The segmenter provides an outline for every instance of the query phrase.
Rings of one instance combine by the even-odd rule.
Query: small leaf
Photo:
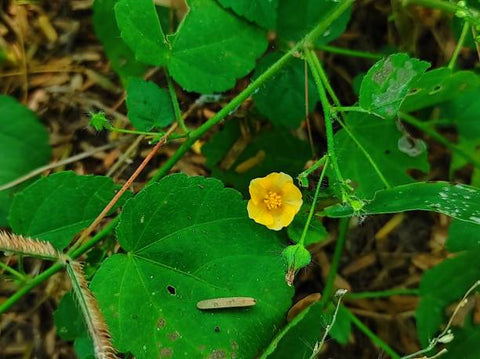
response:
[[[18,102],[13,98],[8,96],[0,95],[0,186],[16,179],[26,174],[36,168],[45,165],[50,160],[51,152],[48,133],[46,129],[33,112]],[[20,187],[14,187],[0,192],[0,227],[7,226],[7,215],[13,195]]]
[[[91,118],[90,119],[89,125],[93,127],[94,129],[98,131],[102,131],[104,129],[108,129],[112,128],[111,124],[110,123],[103,112],[98,112],[100,113],[90,113]]]
[[[279,0],[218,0],[221,5],[225,7],[230,8],[237,14],[244,17],[249,20],[254,22],[266,29],[274,29],[276,25],[276,18],[277,14],[276,12]]]
[[[221,92],[232,88],[235,84],[236,79],[243,77],[249,73],[255,66],[255,61],[266,49],[268,44],[264,32],[246,22],[224,9],[213,0],[188,0],[190,10],[184,19],[177,32],[172,38],[172,54],[168,66],[169,71],[174,78],[185,90],[203,93]]]
[[[477,88],[480,87],[480,76],[471,71],[460,71],[454,72],[448,68],[442,67],[427,72],[411,83],[409,92],[401,106],[401,110],[405,112],[410,112],[429,107],[446,101],[450,101],[458,96]]]
[[[391,55],[381,60],[372,66],[363,79],[360,90],[359,101],[361,107],[367,110],[375,113],[385,118],[393,118],[397,113],[410,88],[412,83],[430,67],[429,63],[414,58],[410,58],[407,54],[400,53]]]
[[[277,32],[279,37],[284,40],[296,42],[300,40],[316,25],[338,6],[338,2],[329,0],[304,0],[300,1],[294,0],[279,0],[277,20]],[[350,8],[339,16],[314,43],[320,45],[326,44],[339,37],[345,30],[350,18],[351,10]]]
[[[447,250],[451,252],[458,252],[468,250],[480,250],[480,225],[476,223],[471,223],[459,220],[453,220],[449,226],[449,230],[446,245]]]
[[[177,174],[166,177],[159,182],[148,186],[127,203],[121,214],[121,219],[117,231],[118,239],[126,254],[115,254],[104,262],[92,281],[92,286],[113,336],[114,345],[122,352],[131,352],[139,359],[169,355],[192,358],[214,356],[252,358],[267,344],[283,321],[293,292],[284,283],[285,267],[280,255],[283,245],[275,233],[257,225],[247,217],[246,204],[237,191],[224,188],[219,180]],[[253,307],[213,312],[200,311],[195,305],[200,301],[217,297],[254,297],[257,304]]]
[[[12,204],[9,215],[9,224],[16,233],[30,236],[37,239],[51,242],[57,249],[62,250],[70,243],[74,235],[89,225],[112,199],[119,188],[110,178],[101,176],[81,176],[69,171],[57,173],[40,179],[16,195]],[[118,207],[128,197],[130,193],[125,193],[117,204]]]
[[[358,113],[350,113],[346,120],[346,126],[374,162],[390,186],[412,183],[413,179],[406,172],[411,169],[416,169],[426,172],[430,171],[426,151],[417,156],[413,157],[401,151],[398,146],[398,142],[403,136],[394,122],[381,120],[370,115]],[[355,189],[355,195],[363,199],[371,199],[378,190],[385,189],[385,185],[368,159],[355,142],[349,135],[346,130],[342,129],[336,133],[334,137],[339,166],[344,178],[352,181],[352,185]],[[328,174],[334,177],[334,172],[329,167]]]
[[[237,121],[231,121],[226,124],[223,130],[212,136],[208,143],[203,146],[202,151],[206,158],[206,166],[212,170],[212,176],[220,179],[225,183],[233,186],[238,190],[246,194],[251,179],[265,176],[272,172],[284,172],[294,177],[302,171],[311,154],[309,144],[296,138],[280,127],[272,131],[264,130],[250,141],[246,140],[242,145],[243,138]]]
[[[128,82],[127,91],[127,97],[126,102],[128,110],[128,117],[136,129],[143,131],[149,131],[153,128],[162,128],[167,126],[172,123],[174,119],[174,115],[171,98],[168,92],[164,89],[158,87],[155,83],[146,81],[140,78],[133,78]]]
[[[298,128],[305,117],[305,76],[304,61],[297,59],[293,59],[271,79],[261,86],[256,93],[252,96],[256,106],[260,112],[268,118],[272,123],[292,128]],[[277,60],[282,56],[279,52],[275,52],[268,55],[259,62],[255,71],[254,77],[258,77],[264,72]],[[310,72],[308,72],[308,98],[309,112],[313,111],[318,101],[318,97],[316,91]]]
[[[480,189],[470,186],[460,184],[454,185],[444,182],[419,182],[408,184],[377,192],[373,200],[362,208],[361,214],[365,215],[389,213],[418,210],[438,212],[460,220],[472,223],[480,224]],[[344,205],[334,205],[325,209],[324,214],[330,217],[345,217],[352,216],[355,212],[351,207]]]
[[[121,35],[124,40],[133,51],[138,60],[147,64],[158,66],[164,65],[169,54],[169,50],[165,36],[158,18],[154,4],[152,0],[119,0],[115,7],[115,13],[118,25],[121,30]]]
[[[113,70],[117,72],[124,81],[130,76],[140,76],[145,72],[147,67],[135,60],[135,55],[125,43],[120,36],[120,32],[115,19],[114,7],[118,0],[95,0],[93,6],[93,15],[92,20],[96,36],[97,36],[103,45],[106,54],[111,63]]]
[[[438,334],[440,324],[445,321],[445,317],[444,310],[449,304],[462,298],[467,291],[480,277],[480,268],[478,264],[479,251],[471,251],[446,260],[423,274],[420,286],[420,292],[421,300],[419,306],[416,311],[418,334],[422,346],[426,346],[430,340]]]

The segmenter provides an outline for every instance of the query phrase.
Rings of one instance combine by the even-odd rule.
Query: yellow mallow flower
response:
[[[256,222],[264,225],[273,230],[279,230],[287,226],[292,222],[294,217],[298,212],[303,202],[301,192],[293,183],[292,177],[282,172],[278,173],[274,172],[265,177],[253,179],[250,183],[249,190],[251,197],[248,203],[247,209],[250,218]]]

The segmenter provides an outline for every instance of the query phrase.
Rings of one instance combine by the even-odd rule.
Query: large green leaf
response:
[[[456,252],[468,250],[480,250],[480,225],[477,223],[472,223],[459,220],[453,220],[449,227],[448,237],[446,243],[446,248],[451,252]]]
[[[462,327],[453,329],[454,338],[452,342],[447,345],[447,352],[443,355],[444,359],[456,359],[460,358],[465,359],[478,359],[480,356],[480,347],[478,344],[480,341],[480,326],[473,324],[469,315],[464,322]]]
[[[397,113],[410,88],[412,83],[430,67],[429,63],[414,58],[410,58],[407,54],[400,53],[389,56],[379,61],[371,67],[363,79],[360,90],[359,101],[360,106],[365,109],[386,118],[393,118]]]
[[[256,23],[266,29],[272,29],[276,27],[277,8],[279,0],[218,0],[220,4],[225,7],[230,8],[236,13],[241,16],[243,16],[247,19]]]
[[[188,0],[190,10],[172,40],[172,52],[168,67],[170,72],[176,81],[186,90],[204,93],[208,93],[224,91],[233,87],[236,80],[248,74],[255,67],[255,60],[267,49],[267,40],[264,32],[246,22],[224,9],[213,0]]]
[[[233,186],[241,192],[246,193],[251,179],[265,176],[272,172],[284,172],[294,177],[302,171],[311,154],[309,144],[296,138],[280,127],[272,131],[264,130],[251,140],[233,160],[227,167],[225,163],[225,158],[231,155],[231,151],[237,141],[242,137],[238,121],[231,121],[226,124],[223,130],[214,135],[203,147],[202,151],[206,158],[206,165],[212,172],[212,176],[219,178],[225,183]],[[239,171],[239,165],[252,160],[254,162],[248,170]]]
[[[284,319],[285,313],[290,304],[291,289],[286,286],[284,278],[285,268],[280,254],[283,247],[276,233],[256,224],[248,218],[245,203],[238,192],[224,188],[219,180],[177,174],[169,176],[146,188],[125,205],[117,232],[119,242],[127,253],[114,255],[104,262],[92,281],[92,286],[112,333],[114,343],[121,352],[131,351],[137,358],[155,358],[169,354],[174,357],[227,357],[252,358],[266,345]],[[257,303],[254,307],[219,311],[201,311],[195,306],[199,301],[213,298],[239,296],[254,297]]]
[[[136,61],[134,53],[130,49],[124,42],[120,36],[120,32],[115,19],[114,7],[118,0],[95,0],[93,6],[93,14],[92,21],[96,35],[103,44],[105,52],[111,63],[113,69],[125,80],[130,76],[141,76],[146,70],[146,66]]]
[[[26,174],[32,170],[47,163],[50,159],[51,153],[48,132],[38,119],[34,112],[24,106],[11,97],[0,95],[0,186]],[[7,190],[0,191],[0,227],[7,225],[7,215],[13,195],[16,189],[15,187]]]
[[[471,71],[462,71],[454,72],[446,67],[430,70],[411,83],[410,90],[401,106],[401,110],[405,112],[410,112],[435,105],[443,102],[452,100],[455,97],[476,88],[480,87],[480,76]]]
[[[429,172],[429,167],[426,150],[416,156],[412,156],[400,150],[399,143],[403,136],[394,122],[382,120],[365,114],[351,113],[345,121],[348,129],[368,154],[384,177],[387,182],[392,186],[409,183],[414,180],[406,173],[410,169],[417,169],[425,172]],[[377,191],[386,187],[370,162],[346,130],[342,129],[336,133],[334,138],[340,169],[345,179],[350,179],[356,189],[356,195],[361,198],[371,199]],[[328,174],[334,176],[333,172],[330,168]]]
[[[13,230],[17,233],[50,242],[58,249],[62,250],[70,243],[74,235],[89,225],[112,199],[119,188],[110,178],[101,176],[81,176],[69,171],[55,174],[40,179],[16,195],[12,204],[9,215],[9,223]],[[117,204],[117,206],[124,202],[122,198]],[[125,193],[123,198],[127,198],[130,193]]]
[[[260,112],[268,118],[272,123],[292,128],[298,128],[305,117],[305,75],[304,62],[299,59],[293,59],[271,79],[262,85],[256,93],[252,96],[256,106]],[[254,77],[257,77],[267,70],[273,63],[281,57],[280,53],[276,52],[268,55],[259,62],[256,68]],[[308,95],[309,113],[313,110],[318,100],[313,80],[310,74],[307,78],[308,84]]]
[[[464,221],[472,223],[480,224],[480,189],[470,186],[458,184],[454,185],[444,182],[419,182],[399,186],[389,189],[377,192],[374,199],[370,202],[365,204],[360,213],[364,215],[391,213],[395,213],[414,210],[433,211]],[[354,215],[354,211],[350,206],[339,204],[324,209],[324,214],[330,217],[346,217]]]
[[[119,0],[115,7],[115,12],[118,26],[121,30],[121,36],[128,45],[134,52],[137,59],[142,62],[153,65],[160,66],[165,63],[169,54],[169,48],[163,31],[155,9],[154,1],[149,0]]]
[[[164,89],[158,87],[155,83],[146,81],[140,78],[133,78],[129,80],[127,88],[127,97],[126,102],[128,110],[128,117],[136,129],[143,131],[148,131],[154,128],[162,128],[172,123],[174,119],[174,113],[172,105],[172,100],[168,92]]]
[[[279,37],[284,40],[296,42],[300,40],[316,25],[338,6],[338,2],[329,0],[304,0],[300,1],[294,0],[279,0],[277,19],[277,32]],[[333,22],[315,42],[318,45],[325,44],[339,37],[345,30],[351,15],[351,9],[349,8]]]
[[[478,259],[480,251],[472,251],[460,255],[454,258],[446,260],[437,266],[429,270],[423,274],[420,286],[421,301],[416,311],[418,334],[422,346],[426,346],[430,340],[438,334],[440,324],[445,321],[444,309],[453,302],[460,299],[475,282],[480,279],[480,266],[478,266]]]

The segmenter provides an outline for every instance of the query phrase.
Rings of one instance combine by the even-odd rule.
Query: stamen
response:
[[[280,207],[282,204],[282,200],[281,196],[276,193],[277,192],[269,191],[267,195],[266,195],[264,199],[264,203],[266,204],[267,209],[271,210]]]

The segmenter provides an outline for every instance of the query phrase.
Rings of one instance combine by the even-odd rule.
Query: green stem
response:
[[[448,65],[449,70],[450,68],[452,71],[454,67],[457,59],[459,55],[460,51],[463,46],[466,36],[471,25],[467,22],[465,22],[463,26],[462,31],[454,51],[452,55],[452,57]]]
[[[470,23],[475,26],[480,25],[480,19],[478,19],[478,14],[471,9],[466,7],[459,6],[456,2],[452,2],[443,0],[403,0],[402,3],[403,7],[410,5],[417,5],[437,9],[454,14],[455,14],[459,17],[463,18]]]
[[[334,281],[336,277],[338,270],[341,257],[342,256],[346,241],[346,236],[348,228],[349,222],[349,218],[341,218],[339,222],[339,233],[334,252],[327,279],[320,303],[323,309],[331,299],[334,293]]]
[[[352,57],[362,58],[375,60],[379,60],[386,56],[386,55],[368,52],[349,49],[326,45],[315,46],[319,50],[328,52],[347,56]]]
[[[348,310],[345,311],[349,317],[352,323],[361,331],[376,345],[384,351],[391,356],[392,359],[400,359],[400,355],[386,343],[375,334],[352,313]]]
[[[301,237],[298,243],[299,245],[304,246],[304,241],[310,225],[310,223],[313,217],[315,210],[315,205],[317,201],[318,197],[326,170],[328,166],[329,158],[327,157],[318,182],[314,196],[312,205],[311,205],[307,220],[304,227]]]
[[[108,130],[116,132],[129,134],[142,135],[152,137],[161,137],[166,133],[164,132],[149,132],[134,130],[130,130],[111,126],[107,128]],[[169,139],[174,139],[183,138],[186,136],[184,135],[177,135],[173,134],[169,136]]]
[[[326,161],[328,158],[327,156],[323,156],[310,167],[306,170],[300,173],[297,177],[297,178],[299,182],[302,187],[308,187],[308,176],[322,165],[326,163]]]
[[[480,169],[480,162],[474,158],[468,153],[459,147],[453,144],[447,139],[431,128],[429,124],[421,121],[410,115],[405,113],[400,112],[399,117],[406,122],[419,129],[427,134],[438,142],[444,145],[452,151],[456,153],[465,159],[470,163],[472,163],[475,167]]]
[[[8,272],[18,278],[21,282],[25,282],[29,280],[29,276],[26,275],[17,271],[6,264],[0,261],[0,268],[4,269],[3,270]]]
[[[10,308],[24,296],[30,292],[34,288],[42,283],[56,273],[60,271],[64,268],[64,263],[57,262],[40,274],[29,281],[10,297],[2,303],[0,305],[0,314],[5,312]],[[119,221],[119,217],[116,217],[105,227],[82,246],[72,253],[67,253],[73,260],[79,257],[91,248],[102,239],[111,232],[114,227]]]
[[[177,163],[196,141],[210,129],[221,121],[226,117],[245,101],[249,96],[287,64],[298,51],[307,43],[311,43],[325,31],[335,19],[336,19],[350,7],[354,0],[345,0],[324,18],[320,23],[289,51],[267,69],[265,72],[252,82],[241,92],[219,111],[218,113],[195,130],[191,131],[188,138],[178,149],[162,166],[153,176],[152,181],[157,181],[168,173],[171,168]]]
[[[419,296],[419,289],[397,288],[399,289],[393,289],[381,291],[370,292],[348,293],[345,296],[346,299],[354,300],[359,299],[363,299],[380,298],[393,296],[398,295],[406,295]]]
[[[315,63],[316,58],[318,62],[318,59],[314,50],[305,47],[305,56],[315,81],[324,113],[326,134],[327,140],[327,152],[330,160],[331,160],[334,171],[339,182],[344,183],[345,182],[339,168],[335,150],[334,136],[333,131],[333,127],[331,115],[331,106],[328,100],[325,89],[323,85],[319,74],[316,68]],[[346,198],[346,195],[344,195],[342,199]],[[344,192],[343,188],[341,192]]]
[[[172,102],[173,107],[176,121],[177,121],[180,127],[186,134],[190,132],[188,128],[185,124],[180,108],[178,99],[173,82],[169,73],[167,69],[165,69],[166,78],[169,91]]]

